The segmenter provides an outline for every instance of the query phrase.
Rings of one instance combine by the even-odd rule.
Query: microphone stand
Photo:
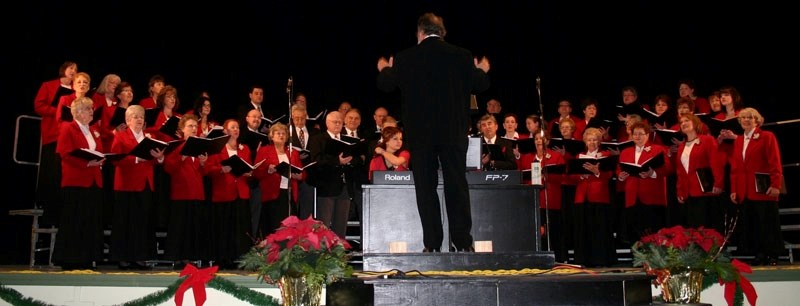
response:
[[[288,155],[289,172],[288,176],[287,193],[287,199],[289,211],[288,214],[291,215],[292,199],[292,187],[291,183],[292,179],[292,155],[293,151],[292,141],[293,129],[291,128],[293,125],[292,119],[291,117],[292,113],[291,109],[293,100],[292,96],[293,86],[293,79],[291,75],[288,79],[287,84],[286,90],[288,101],[288,108],[289,126],[288,131],[289,129],[288,142],[287,140],[289,154]]]
[[[552,251],[551,244],[550,226],[549,211],[549,199],[546,186],[550,183],[546,179],[546,167],[544,167],[544,159],[546,156],[546,152],[543,152],[543,158],[540,162],[541,175],[543,180],[543,186],[542,190],[545,194],[545,232],[547,239],[547,251]],[[544,137],[547,124],[545,124],[544,116],[544,112],[543,101],[541,95],[541,79],[537,75],[536,82],[536,86],[539,103],[540,119],[540,133]],[[546,150],[546,144],[542,147]]]

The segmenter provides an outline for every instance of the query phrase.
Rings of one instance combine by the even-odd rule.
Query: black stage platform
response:
[[[649,305],[652,301],[650,277],[642,273],[609,273],[566,275],[531,275],[509,276],[427,276],[423,274],[409,273],[401,277],[397,276],[390,278],[379,277],[338,282],[327,287],[326,301],[328,306],[337,305]]]

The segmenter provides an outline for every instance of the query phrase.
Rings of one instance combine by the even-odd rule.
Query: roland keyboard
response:
[[[520,170],[499,170],[497,171],[468,171],[466,174],[468,184],[473,185],[518,185],[522,183]],[[380,185],[414,185],[414,179],[412,171],[373,171],[373,184]],[[442,184],[442,174],[439,170],[439,184]]]

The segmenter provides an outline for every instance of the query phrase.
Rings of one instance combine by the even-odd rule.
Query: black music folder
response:
[[[769,173],[759,172],[755,172],[755,189],[756,193],[760,193],[765,194],[771,185],[771,178]]]
[[[104,153],[86,148],[81,148],[71,151],[70,155],[83,159],[87,161],[97,161],[105,159],[107,161],[115,161],[125,157],[127,154],[108,153]]]
[[[583,167],[584,163],[596,164],[600,164],[599,171],[614,171],[618,163],[618,156],[605,156],[597,158],[585,156],[586,155],[580,155],[576,158],[572,159],[568,161],[567,171],[571,174],[593,174],[592,172],[587,170]]]
[[[701,191],[705,193],[711,193],[713,190],[715,180],[714,177],[713,172],[711,168],[706,167],[704,168],[700,168],[696,169],[696,175],[700,184]]]
[[[233,155],[219,163],[223,166],[227,166],[231,167],[230,173],[238,177],[243,175],[254,170],[260,166],[265,160],[263,160],[255,164],[251,164],[246,161],[237,155]]]
[[[631,147],[632,147],[636,144],[631,140],[626,140],[628,141],[618,142],[601,142],[599,146],[601,150],[615,150],[619,152],[620,152],[625,149]]]
[[[358,156],[366,154],[366,141],[361,140],[353,137],[345,136],[340,136],[341,139],[331,138],[327,141],[325,148],[326,152],[329,154],[337,156],[341,153],[343,157],[354,156]]]
[[[296,151],[298,152],[302,162],[307,165],[310,160],[311,154],[310,150],[304,149],[293,145],[289,147],[291,150]]]
[[[666,111],[660,115],[652,111],[642,108],[642,118],[646,120],[653,128],[657,124],[667,127],[667,128],[673,125],[677,122],[677,115],[673,112],[669,110]]]
[[[482,146],[482,155],[489,154],[490,158],[490,160],[505,160],[505,155],[502,150],[503,148],[501,145],[497,144],[493,144],[483,143]]]
[[[703,122],[708,126],[710,134],[715,137],[719,136],[721,130],[725,129],[729,130],[738,135],[742,135],[744,131],[739,122],[737,117],[727,119],[723,119],[709,118]],[[734,140],[730,139],[729,141],[731,142]]]
[[[128,108],[124,108],[117,106],[115,109],[113,114],[109,121],[109,126],[114,127],[116,127],[126,122],[125,118],[125,114]]]
[[[66,122],[71,122],[74,120],[73,116],[71,112],[71,107],[64,105],[66,106],[62,106],[61,121]],[[93,110],[93,118],[89,125],[93,125],[96,122],[101,119],[103,108],[104,107],[98,107],[97,109]]]
[[[324,117],[323,116],[326,112],[326,110],[323,110],[315,116],[313,117],[307,115],[307,119],[306,117],[307,122],[319,122],[324,121]],[[340,114],[343,116],[346,114]]]
[[[158,117],[162,112],[162,108],[148,108],[150,109],[145,109],[145,126],[146,128],[153,127]]]
[[[535,153],[537,152],[535,142],[535,138],[515,139],[513,139],[505,138],[508,139],[512,142],[512,147],[516,147],[519,151],[521,153]]]
[[[614,122],[615,121],[605,119],[593,118],[592,117],[587,124],[586,128],[600,128],[608,130],[613,126]]]
[[[661,140],[665,145],[672,145],[672,140],[673,138],[679,141],[686,141],[686,135],[682,132],[669,129],[655,129],[656,134]]]
[[[180,120],[177,116],[172,116],[164,122],[164,123],[159,129],[160,132],[175,139],[176,139],[180,138],[176,135],[176,133],[178,129],[178,124]]]
[[[260,146],[265,146],[270,144],[270,140],[267,134],[262,133],[245,128],[244,130],[241,130],[239,141],[244,144],[245,144],[249,147],[253,148],[257,148],[260,142]],[[256,152],[250,152],[254,154]]]
[[[218,137],[228,135],[226,134],[225,133],[225,129],[223,129],[221,125],[218,125],[210,129],[210,130],[206,136],[206,138],[216,138]]]
[[[279,122],[288,123],[288,119],[286,120],[282,120],[287,118],[287,115],[285,114],[282,115],[272,119],[263,117],[261,118],[262,122],[262,126],[264,124],[266,124],[266,126],[271,126],[274,124]]]
[[[550,174],[568,174],[567,168],[567,164],[548,164],[541,166],[541,171],[543,175]],[[522,172],[523,180],[530,179],[531,169],[527,169],[523,170],[519,170]]]
[[[631,175],[637,175],[641,172],[647,172],[650,168],[655,169],[654,170],[663,166],[665,162],[664,155],[663,153],[660,153],[639,164],[632,163],[626,162],[619,162],[620,168],[622,171],[626,172]]]
[[[629,115],[638,115],[644,118],[644,112],[645,110],[640,103],[632,103],[630,104],[626,104],[616,105],[617,114],[621,115],[621,116],[625,117]]]
[[[150,160],[154,157],[149,152],[154,149],[160,150],[164,150],[165,155],[171,152],[181,144],[184,140],[175,140],[168,142],[166,142],[148,137],[146,137],[135,147],[129,153],[129,155],[133,155],[142,159],[146,160]]]
[[[190,136],[181,150],[180,153],[182,155],[195,157],[204,154],[212,155],[220,152],[224,148],[230,137],[230,135],[225,135],[214,139],[194,136]]]
[[[282,162],[275,167],[276,171],[281,175],[288,178],[288,174],[290,167],[291,169],[292,174],[300,174],[307,168],[316,164],[316,162],[312,162],[304,166],[297,165],[293,164],[291,166],[287,163],[286,162]]]
[[[552,138],[548,143],[548,147],[552,149],[559,149],[563,147],[566,153],[573,155],[577,155],[586,150],[585,142],[579,140],[571,139],[556,138]]]

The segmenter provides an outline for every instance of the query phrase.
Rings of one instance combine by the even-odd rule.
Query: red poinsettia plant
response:
[[[661,286],[669,275],[687,271],[701,271],[707,281],[703,285],[703,289],[711,286],[715,281],[724,286],[725,298],[729,305],[734,305],[734,296],[738,294],[737,304],[741,304],[741,292],[745,295],[750,305],[756,305],[757,295],[753,286],[748,279],[744,277],[741,273],[752,273],[751,267],[736,259],[731,259],[725,248],[729,235],[725,237],[715,230],[701,227],[697,228],[685,228],[680,225],[668,228],[664,228],[653,234],[642,237],[631,249],[633,254],[634,266],[643,266],[647,273],[656,276],[653,283],[657,286]]]
[[[301,220],[295,216],[290,216],[282,221],[281,226],[276,231],[257,243],[248,253],[243,256],[240,266],[246,269],[255,270],[259,273],[259,280],[275,283],[285,276],[292,277],[305,277],[310,282],[329,284],[338,279],[352,275],[352,268],[348,263],[349,255],[347,251],[350,247],[348,242],[326,227],[321,221],[315,220],[311,217]]]

